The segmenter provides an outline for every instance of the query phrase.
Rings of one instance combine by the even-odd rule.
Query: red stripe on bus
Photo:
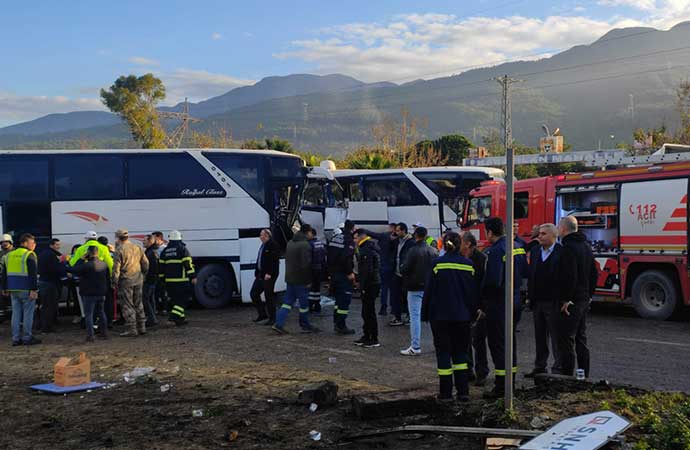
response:
[[[684,208],[678,208],[674,210],[671,217],[674,218],[682,218],[686,217],[687,210]]]
[[[621,241],[620,239],[622,245],[626,244],[630,245],[633,244],[684,244],[688,241],[686,236],[621,236]]]
[[[681,201],[681,204],[687,204],[687,195],[688,194],[684,195]]]

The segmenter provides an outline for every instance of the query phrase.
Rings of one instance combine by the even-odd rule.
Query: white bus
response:
[[[335,180],[329,179],[315,172],[309,175],[300,214],[301,220],[313,226],[324,236],[328,237],[331,230],[346,219],[352,220],[359,226],[382,232],[388,223],[404,222],[410,226],[420,222],[428,229],[431,236],[438,238],[447,228],[457,228],[457,218],[462,217],[464,205],[470,191],[484,181],[503,177],[505,173],[501,169],[476,167],[450,167],[437,167],[372,170],[329,170]],[[331,162],[324,162],[322,169],[335,168]]]
[[[240,295],[243,301],[248,302],[259,245],[259,233],[262,228],[270,228],[279,244],[284,245],[291,234],[290,229],[297,218],[306,175],[303,159],[292,155],[271,151],[223,150],[195,150],[76,150],[0,151],[0,233],[11,233],[16,239],[21,233],[30,232],[43,244],[51,237],[60,238],[64,252],[68,254],[73,244],[82,244],[85,231],[93,230],[113,241],[117,228],[128,228],[131,239],[140,240],[153,231],[179,230],[193,257],[197,270],[196,298],[204,307],[215,308],[226,305],[234,295]]]

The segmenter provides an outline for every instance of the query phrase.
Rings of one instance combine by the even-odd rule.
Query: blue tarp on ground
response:
[[[39,384],[30,386],[31,389],[54,394],[64,394],[83,391],[91,389],[97,389],[102,387],[105,385],[103,383],[91,382],[80,385],[66,387],[62,387],[57,385],[53,383],[43,384]]]

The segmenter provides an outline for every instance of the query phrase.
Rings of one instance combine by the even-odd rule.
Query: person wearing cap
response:
[[[123,317],[126,323],[126,331],[119,335],[123,337],[131,337],[146,334],[146,315],[144,310],[142,293],[144,278],[149,268],[149,262],[142,248],[129,240],[128,229],[118,229],[115,234],[117,239],[112,275],[113,285],[117,288],[118,302],[121,307]]]
[[[109,248],[98,241],[98,234],[94,231],[89,231],[84,235],[85,243],[78,247],[76,251],[74,251],[68,265],[73,267],[79,260],[83,259],[87,252],[89,247],[96,246],[99,250],[98,257],[101,261],[105,262],[108,267],[110,273],[112,274],[113,260]]]
[[[34,252],[36,245],[35,239],[33,235],[27,233],[20,236],[19,241],[19,247],[5,255],[0,262],[2,269],[2,277],[0,283],[2,290],[9,293],[12,301],[12,345],[32,345],[42,343],[32,335],[32,328],[36,303],[38,296],[38,285],[37,258]],[[19,332],[23,327],[23,336]]]
[[[168,235],[169,242],[161,254],[159,263],[161,270],[160,276],[164,280],[167,292],[171,300],[171,308],[168,320],[177,326],[181,326],[187,324],[186,315],[186,308],[192,296],[192,285],[196,284],[196,275],[190,252],[182,241],[182,234],[176,230],[171,230]]]

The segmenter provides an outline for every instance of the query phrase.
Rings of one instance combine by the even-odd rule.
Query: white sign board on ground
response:
[[[630,422],[610,411],[600,411],[564,420],[519,448],[521,450],[594,450],[600,448],[612,438],[630,426]]]

